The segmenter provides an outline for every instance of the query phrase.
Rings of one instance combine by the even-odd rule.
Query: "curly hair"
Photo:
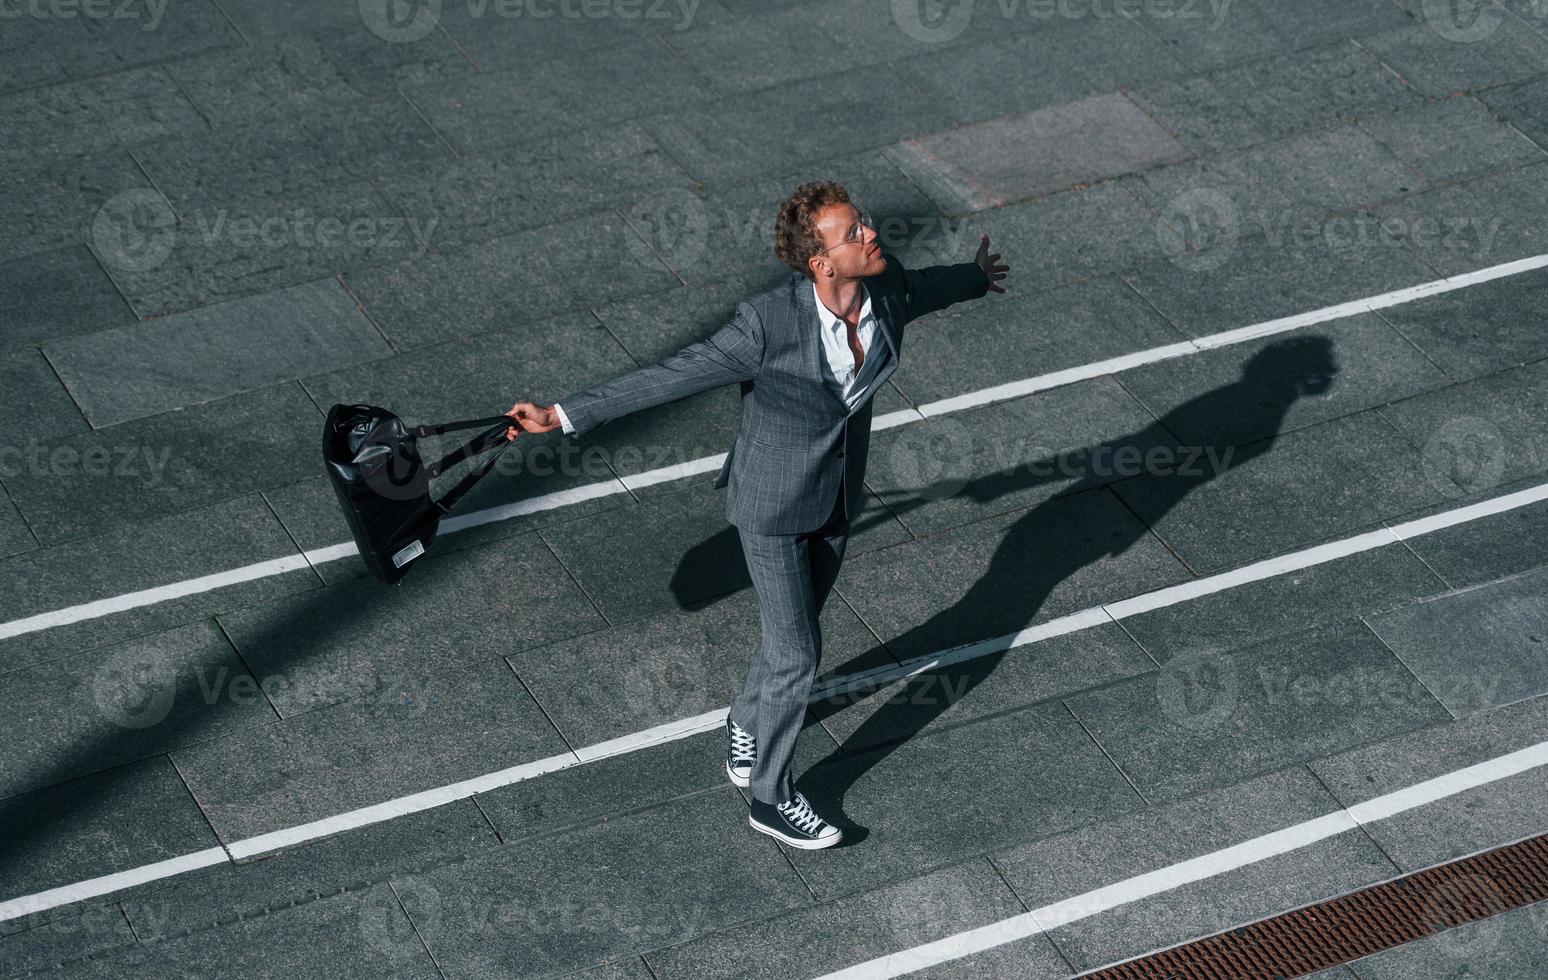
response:
[[[823,242],[815,224],[816,213],[823,207],[834,204],[852,203],[849,194],[842,184],[834,181],[821,180],[803,183],[780,205],[774,230],[774,249],[776,257],[785,264],[808,278],[813,278],[807,261],[823,249]]]

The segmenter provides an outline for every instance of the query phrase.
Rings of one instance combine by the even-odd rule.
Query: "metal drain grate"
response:
[[[1089,980],[1278,980],[1315,972],[1466,923],[1548,899],[1548,834],[1473,856],[1181,946],[1084,975]]]

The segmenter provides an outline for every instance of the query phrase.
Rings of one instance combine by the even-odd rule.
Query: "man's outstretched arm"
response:
[[[933,266],[915,269],[905,269],[905,322],[965,300],[980,298],[990,291],[1005,292],[1004,288],[997,284],[1008,274],[1009,266],[998,262],[1000,253],[989,253],[989,236],[983,235],[974,260],[958,264]]]
[[[765,351],[765,335],[761,319],[750,303],[741,300],[732,319],[706,340],[695,342],[658,363],[631,371],[562,399],[563,408],[519,401],[506,412],[526,432],[545,432],[562,427],[568,433],[580,435],[607,421],[730,383],[754,379],[760,369]],[[517,436],[515,425],[507,433],[507,439]]]

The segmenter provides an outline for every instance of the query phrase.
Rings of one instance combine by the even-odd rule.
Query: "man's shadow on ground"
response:
[[[1031,508],[1007,527],[985,571],[956,602],[886,643],[891,650],[918,653],[1002,636],[1051,617],[1040,614],[1047,599],[1060,584],[1088,565],[1125,552],[1151,532],[1146,524],[1134,519],[1093,534],[1085,530],[1050,538],[1049,529],[1072,495],[1107,486],[1122,476],[1105,471],[1082,475],[1055,497]],[[1266,435],[1226,453],[1219,446],[1212,462],[1151,477],[1144,510],[1152,524],[1193,491],[1226,471],[1248,464],[1271,450],[1290,408],[1299,397],[1327,392],[1337,371],[1331,340],[1318,336],[1277,342],[1246,360],[1240,379],[1187,401],[1143,429],[1118,436],[1104,444],[1105,448],[1171,446],[1181,441],[1174,434],[1195,429],[1194,421],[1251,416]],[[802,787],[819,811],[846,830],[846,844],[858,843],[867,833],[842,811],[846,791],[903,744],[918,734],[991,675],[1009,651],[1000,651],[916,675],[899,689],[880,688],[816,700],[806,723],[820,722],[847,710],[871,710],[871,714],[834,751],[804,774]],[[1036,486],[1066,480],[1103,447],[1087,448],[970,481],[954,495],[983,504]],[[730,528],[691,551],[673,579],[693,587],[691,568],[711,549],[738,549],[735,528]],[[943,495],[930,486],[908,501],[888,505],[893,514],[902,515]],[[880,706],[865,703],[885,691],[889,695]],[[885,513],[870,520],[887,521]]]

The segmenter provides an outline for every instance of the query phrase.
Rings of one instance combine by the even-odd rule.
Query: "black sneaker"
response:
[[[756,830],[773,837],[795,848],[812,850],[826,848],[839,843],[843,833],[836,827],[826,822],[813,811],[803,794],[796,792],[792,799],[779,805],[769,804],[753,799],[748,822]]]
[[[727,717],[727,724],[729,743],[726,770],[731,782],[737,787],[744,788],[750,786],[751,776],[756,757],[756,742],[754,736],[737,725]]]

